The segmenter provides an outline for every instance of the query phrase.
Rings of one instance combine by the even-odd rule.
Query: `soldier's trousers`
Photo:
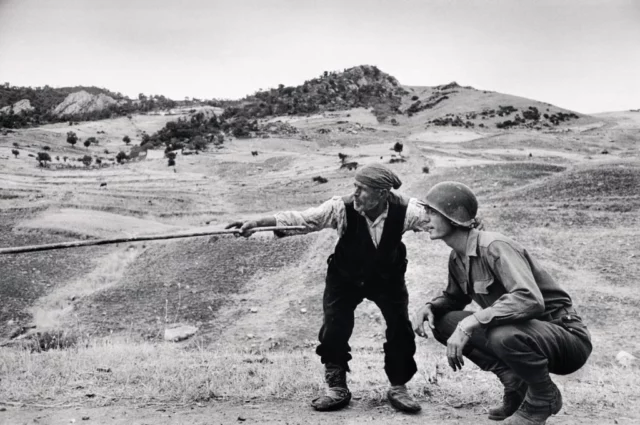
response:
[[[414,358],[416,347],[414,334],[408,313],[408,294],[403,275],[392,282],[369,282],[365,283],[349,281],[337,275],[329,273],[326,278],[326,284],[323,299],[324,321],[319,333],[319,344],[316,350],[323,364],[331,363],[339,365],[349,371],[348,362],[352,359],[349,342],[354,326],[354,313],[356,308],[365,298],[374,302],[380,310],[386,323],[386,341],[383,346],[385,355],[385,370],[391,385],[402,385],[409,381],[417,370]]]
[[[575,372],[585,364],[592,350],[589,332],[577,314],[559,314],[557,318],[552,318],[548,321],[534,319],[519,323],[492,327],[485,330],[476,328],[462,353],[483,370],[496,372],[508,368],[529,384],[541,382],[548,377],[548,373],[563,375]],[[460,321],[472,313],[467,311],[454,311],[436,317],[434,335],[437,340],[445,345]]]

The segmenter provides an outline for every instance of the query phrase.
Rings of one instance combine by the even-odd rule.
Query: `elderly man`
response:
[[[407,265],[405,245],[401,241],[404,231],[425,231],[427,220],[425,211],[415,198],[407,199],[390,191],[402,185],[397,175],[380,163],[363,167],[356,173],[353,194],[343,197],[334,197],[318,207],[299,212],[293,211],[282,212],[256,220],[232,223],[226,227],[241,228],[243,235],[248,236],[255,227],[303,225],[310,232],[332,227],[338,231],[339,237],[334,253],[328,257],[328,268],[323,299],[324,321],[319,333],[319,345],[316,351],[325,367],[325,378],[328,388],[324,396],[312,400],[312,406],[319,411],[337,410],[346,406],[352,398],[346,380],[346,373],[349,369],[348,363],[351,358],[349,341],[354,325],[354,311],[364,298],[371,300],[379,307],[386,323],[385,370],[391,385],[387,393],[389,401],[396,409],[413,414],[422,408],[409,394],[405,385],[417,371],[413,357],[415,352],[415,338],[408,312],[408,294],[404,277]]]
[[[430,218],[429,231],[431,240],[441,239],[452,249],[449,261],[449,283],[443,294],[429,302],[417,312],[413,320],[414,329],[419,336],[426,337],[423,322],[427,321],[436,339],[447,346],[447,357],[452,370],[460,370],[464,364],[463,355],[485,370],[495,373],[504,386],[503,405],[489,410],[489,419],[503,420],[510,425],[542,425],[548,417],[559,412],[562,406],[562,398],[559,390],[550,378],[549,373],[565,375],[576,371],[584,365],[592,350],[589,332],[573,307],[571,298],[524,248],[512,240],[498,233],[479,231],[474,228],[478,204],[475,196],[470,189],[461,183],[444,182],[436,185],[427,193],[425,203]],[[482,308],[475,313],[463,310],[473,300]]]

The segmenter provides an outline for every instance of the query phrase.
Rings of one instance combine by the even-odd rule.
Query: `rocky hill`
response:
[[[100,111],[106,109],[111,106],[120,103],[113,98],[102,93],[98,94],[92,94],[84,90],[72,93],[67,96],[62,103],[61,103],[53,109],[53,113],[58,116],[67,115],[74,115],[83,114],[95,111]]]
[[[115,93],[102,88],[81,86],[72,87],[54,88],[47,86],[34,88],[30,87],[21,87],[5,84],[0,87],[0,128],[22,128],[63,121],[82,121],[102,119],[161,109],[167,109],[175,107],[179,103],[160,95],[145,96],[140,94],[139,99],[133,100],[119,93]]]
[[[325,71],[322,76],[306,81],[301,85],[295,87],[291,86],[286,87],[281,84],[276,88],[266,91],[260,91],[243,99],[240,106],[226,108],[224,118],[238,117],[251,118],[260,118],[274,116],[307,114],[328,111],[344,110],[358,107],[373,108],[375,113],[382,120],[391,114],[396,113],[406,92],[399,83],[396,78],[381,71],[375,66],[363,65],[344,70],[342,73]]]

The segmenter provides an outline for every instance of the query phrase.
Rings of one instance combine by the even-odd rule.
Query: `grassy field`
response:
[[[260,234],[247,240],[225,237],[114,246],[0,257],[4,278],[0,290],[4,345],[0,350],[0,404],[29,412],[30,406],[72,407],[127,406],[226,406],[232,411],[245,401],[267,405],[287,400],[303,405],[323,388],[322,368],[313,349],[322,318],[321,301],[326,260],[336,241],[335,231],[326,230],[320,233],[276,239]],[[638,363],[624,366],[615,359],[620,350],[640,357],[640,340],[636,335],[640,298],[636,290],[640,266],[640,217],[638,140],[625,138],[620,150],[595,158],[593,153],[608,147],[618,131],[614,125],[604,128],[583,133],[509,133],[463,142],[434,143],[425,138],[405,143],[404,161],[391,165],[405,181],[401,192],[421,197],[436,182],[455,179],[469,184],[480,195],[481,214],[488,229],[506,233],[526,246],[569,292],[593,335],[594,351],[586,366],[571,376],[554,378],[564,392],[565,408],[552,423],[633,423],[639,421]],[[358,162],[389,161],[391,146],[381,128],[378,133],[351,136],[344,146],[319,137],[288,149],[293,139],[268,139],[255,159],[248,154],[259,142],[237,140],[222,150],[179,161],[177,173],[155,160],[106,169],[68,171],[38,170],[34,164],[11,158],[3,173],[15,184],[0,190],[2,245],[9,246],[89,237],[119,229],[123,232],[179,227],[221,226],[232,219],[253,217],[287,208],[302,209],[350,191],[353,173],[339,168],[337,153],[346,150]],[[418,372],[409,387],[422,403],[425,414],[444,423],[477,423],[500,397],[498,380],[469,364],[458,374],[448,369],[443,347],[431,339],[418,341]],[[372,411],[387,407],[385,392],[388,384],[383,371],[384,322],[376,306],[366,300],[358,309],[352,343],[354,358],[349,379],[356,405]],[[448,251],[444,244],[430,241],[427,234],[406,234],[409,263],[407,274],[411,312],[445,288]],[[8,340],[10,330],[36,322],[34,338],[63,331],[71,346],[42,352],[29,350],[28,338]],[[120,220],[99,226],[90,220],[76,220],[62,228],[49,218],[66,208],[133,217],[138,221]],[[179,344],[161,341],[165,325],[182,322],[200,328],[194,338]],[[314,129],[312,121],[295,123],[310,134]],[[326,185],[311,181],[314,175],[329,177]],[[11,145],[11,139],[0,139],[0,150]],[[99,191],[99,181],[109,181],[108,190]],[[380,423],[393,420],[392,412],[386,412]],[[323,420],[309,415],[307,423]],[[270,419],[280,420],[276,408]],[[421,168],[430,164],[428,175]]]

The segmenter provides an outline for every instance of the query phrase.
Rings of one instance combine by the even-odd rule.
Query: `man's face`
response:
[[[438,212],[432,209],[433,208],[426,207],[427,214],[430,220],[429,224],[427,225],[427,229],[430,235],[430,239],[433,240],[442,239],[449,235],[453,233],[454,227],[448,219]]]
[[[354,208],[359,212],[366,212],[375,209],[381,202],[385,201],[385,190],[375,189],[356,181],[354,184],[355,188],[354,193]]]

